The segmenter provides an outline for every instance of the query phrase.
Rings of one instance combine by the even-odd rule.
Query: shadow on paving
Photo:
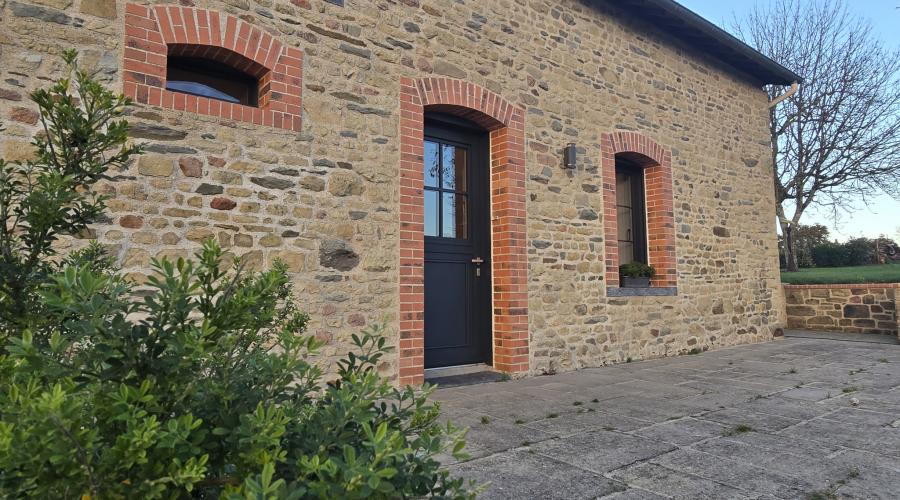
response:
[[[466,448],[472,458],[463,462],[445,459],[453,474],[489,484],[483,498],[545,499],[610,498],[621,499],[696,498],[807,498],[819,493],[824,498],[897,498],[900,491],[900,344],[850,341],[806,335],[774,342],[723,349],[694,356],[682,356],[512,381],[439,389],[432,398],[441,402],[444,417],[469,429]]]

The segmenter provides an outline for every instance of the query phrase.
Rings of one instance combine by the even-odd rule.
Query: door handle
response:
[[[481,265],[484,261],[483,259],[479,257],[475,257],[470,261],[476,265],[476,277],[480,277],[481,275]]]

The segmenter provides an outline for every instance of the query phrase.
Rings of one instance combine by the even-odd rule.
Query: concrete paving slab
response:
[[[562,417],[544,419],[523,424],[528,427],[552,434],[557,437],[565,437],[593,430],[620,431],[626,432],[646,427],[652,424],[651,422],[634,419],[596,410],[595,408],[603,406],[603,402],[599,403],[586,403],[587,408],[583,411],[567,414]]]
[[[527,428],[504,419],[494,418],[488,415],[479,413],[471,413],[452,421],[455,425],[469,429],[466,435],[466,442],[476,447],[480,450],[485,450],[489,453],[495,453],[522,446],[528,443],[534,443],[554,438],[552,434],[535,429]]]
[[[630,465],[610,473],[610,477],[624,483],[642,488],[671,499],[728,499],[759,498],[736,488],[687,473],[676,471],[654,463],[644,462]]]
[[[649,459],[663,453],[676,449],[675,445],[613,431],[596,430],[590,432],[564,438],[541,442],[532,447],[537,453],[598,473],[605,473],[632,463]]]
[[[611,498],[620,499],[697,498],[807,498],[816,493],[837,498],[897,498],[900,491],[900,344],[857,342],[816,337],[792,338],[767,344],[740,346],[696,355],[639,362],[533,378],[437,390],[432,399],[442,402],[443,418],[470,428],[467,448],[473,459],[460,463],[448,456],[441,459],[457,475],[492,483],[485,493],[487,498]]]
[[[756,412],[745,408],[727,408],[723,410],[713,411],[704,413],[697,418],[712,421],[728,427],[734,427],[744,425],[748,426],[758,431],[774,432],[799,423],[803,420],[775,415]]]
[[[814,419],[780,431],[779,435],[799,438],[820,443],[834,444],[850,449],[863,450],[892,457],[900,457],[900,428],[884,427],[870,427],[858,425],[850,426],[824,419]]]
[[[475,480],[480,484],[487,484],[486,490],[478,498],[489,499],[590,499],[604,497],[613,493],[626,490],[625,484],[553,459],[524,450],[513,450],[450,467],[452,475]]]
[[[855,426],[878,427],[888,426],[900,417],[900,414],[894,413],[889,413],[851,406],[837,409],[822,416],[821,419],[834,421]]]
[[[799,479],[788,476],[771,469],[759,467],[733,459],[713,455],[688,448],[683,448],[654,458],[650,462],[678,471],[734,487],[750,493],[769,495],[778,498],[802,498],[810,489],[811,485]]]
[[[698,419],[690,417],[686,417],[644,427],[628,433],[661,442],[684,446],[713,437],[722,435],[729,428],[724,425],[711,421]]]
[[[697,411],[696,407],[683,403],[688,399],[676,400],[655,399],[641,396],[630,396],[612,400],[605,406],[604,411],[635,419],[656,423],[691,415]]]
[[[779,416],[799,420],[804,420],[817,417],[832,411],[832,407],[822,403],[811,403],[802,400],[785,398],[779,394],[762,398],[756,398],[734,406],[739,411],[752,411],[775,416]]]
[[[613,493],[609,495],[601,497],[601,500],[662,500],[668,498],[648,491],[629,487],[627,490]]]

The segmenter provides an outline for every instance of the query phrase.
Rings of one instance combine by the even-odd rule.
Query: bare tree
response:
[[[774,179],[778,220],[784,238],[786,263],[789,270],[797,270],[796,248],[793,233],[807,209],[814,205],[838,211],[847,210],[858,200],[865,201],[879,190],[896,196],[900,177],[900,50],[887,48],[873,33],[870,21],[850,13],[844,0],[785,0],[756,6],[745,18],[736,22],[735,30],[740,37],[764,54],[801,75],[804,79],[797,93],[770,110],[770,129],[775,169]],[[771,86],[766,89],[773,99],[786,91],[784,86]],[[892,10],[884,15],[897,15]]]

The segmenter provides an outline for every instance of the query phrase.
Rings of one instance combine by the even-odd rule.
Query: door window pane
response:
[[[431,141],[425,141],[424,146],[424,185],[430,187],[439,187],[440,171],[440,163],[439,152],[440,148],[439,144]]]
[[[442,204],[443,223],[442,232],[442,236],[446,238],[454,238],[465,239],[468,237],[467,230],[467,199],[465,195],[449,193],[443,193]]]
[[[424,217],[425,225],[424,232],[425,236],[439,236],[438,230],[439,228],[439,201],[438,192],[426,190],[424,193]]]
[[[443,169],[442,176],[442,188],[449,189],[460,191],[466,191],[466,181],[467,149],[445,144],[442,148]]]

